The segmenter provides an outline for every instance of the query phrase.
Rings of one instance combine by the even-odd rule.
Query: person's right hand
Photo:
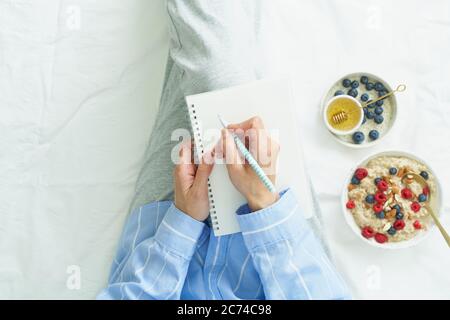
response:
[[[221,142],[223,156],[226,161],[228,172],[231,180],[233,184],[242,195],[247,199],[249,207],[253,211],[258,211],[271,205],[277,201],[280,195],[270,192],[250,166],[243,158],[235,143],[231,134],[230,130],[235,132],[239,136],[243,134],[245,145],[271,181],[275,184],[276,174],[276,163],[278,158],[279,146],[275,141],[271,139],[266,130],[262,121],[259,117],[255,117],[238,124],[233,124],[222,130],[222,144]]]

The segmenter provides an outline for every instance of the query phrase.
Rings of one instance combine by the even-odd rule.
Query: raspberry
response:
[[[388,237],[385,235],[381,233],[377,233],[376,235],[375,233],[375,240],[379,243],[381,244],[386,242],[388,241]]]
[[[413,225],[415,229],[421,229],[422,227],[420,221],[416,220],[417,221],[414,221]]]
[[[373,208],[374,212],[377,213],[382,212],[383,210],[383,205],[379,203],[378,203],[374,205]]]
[[[361,233],[363,237],[368,239],[369,238],[373,237],[375,234],[374,230],[370,227],[365,227],[362,229],[362,233]]]
[[[353,209],[355,208],[355,204],[353,200],[348,200],[347,204],[346,202],[346,207],[349,209]]]
[[[405,227],[405,223],[404,220],[396,220],[393,226],[396,230],[401,230]]]
[[[413,195],[411,190],[407,188],[405,188],[401,190],[401,196],[405,199],[411,199]]]
[[[428,196],[430,192],[429,188],[428,187],[424,187],[423,190],[423,194],[426,196]]]
[[[413,202],[411,205],[411,210],[415,212],[417,212],[421,209],[421,205],[417,202]]]
[[[386,181],[382,180],[377,183],[377,188],[381,191],[387,191],[388,187],[388,185]]]
[[[375,199],[377,203],[383,204],[387,201],[387,197],[384,193],[380,192],[379,192],[375,194]]]
[[[365,168],[359,168],[355,171],[355,175],[359,180],[363,180],[366,176],[367,178],[368,172]]]

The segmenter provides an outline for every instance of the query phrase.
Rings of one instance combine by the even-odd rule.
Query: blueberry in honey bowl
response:
[[[368,111],[366,115],[367,119],[374,119],[375,115],[372,111]]]
[[[360,81],[362,84],[367,84],[368,82],[368,77],[366,76],[361,76]]]
[[[384,119],[385,118],[381,115],[375,115],[374,119],[375,123],[379,124],[383,123]]]
[[[334,96],[344,95],[344,91],[340,90],[339,90],[335,92]]]
[[[351,83],[351,87],[354,89],[358,88],[359,86],[359,82],[355,80]]]
[[[382,106],[384,104],[384,100],[378,100],[380,101],[376,101],[375,104],[377,106]]]
[[[342,81],[342,85],[346,88],[350,87],[351,83],[352,83],[351,80],[347,79],[345,79]]]
[[[378,92],[378,96],[381,97],[387,94],[388,92],[386,90],[382,90]]]
[[[365,87],[366,87],[366,90],[370,91],[374,89],[374,84],[370,82],[368,82]]]
[[[376,108],[375,106],[374,113],[377,115],[381,115],[383,112],[384,111],[382,107],[378,106]]]
[[[379,132],[376,130],[371,130],[369,133],[369,138],[372,140],[377,140],[379,137]]]
[[[365,139],[364,133],[363,133],[359,131],[358,131],[354,133],[352,137],[353,141],[357,144],[361,144]]]
[[[362,94],[360,98],[361,100],[361,101],[365,102],[369,100],[369,95],[367,93],[363,93],[365,94]]]
[[[382,83],[380,82],[376,82],[374,87],[377,92],[378,90],[378,92],[384,89],[384,87]]]
[[[370,103],[370,100],[367,105],[367,107],[371,109],[375,108],[376,104],[375,106],[375,103]]]
[[[355,98],[358,96],[358,91],[355,89],[350,89],[347,94]]]

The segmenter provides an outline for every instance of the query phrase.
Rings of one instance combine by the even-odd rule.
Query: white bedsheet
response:
[[[168,41],[163,0],[60,0],[0,0],[0,298],[93,298],[105,283],[116,244],[127,210],[159,98]],[[395,0],[360,1],[356,0],[282,0],[267,1],[269,22],[262,25],[267,46],[264,52],[268,61],[264,66],[269,72],[294,74],[297,94],[302,99],[298,109],[304,137],[305,153],[311,174],[323,208],[325,228],[338,267],[350,284],[356,298],[450,298],[450,255],[437,230],[419,246],[401,251],[386,251],[371,247],[356,238],[343,221],[339,200],[344,178],[352,166],[367,154],[388,149],[402,149],[416,153],[428,161],[439,174],[445,190],[445,214],[442,222],[450,229],[449,211],[450,115],[450,6],[447,0]],[[378,146],[367,150],[352,150],[337,144],[321,125],[318,110],[321,97],[336,78],[353,71],[367,71],[381,76],[393,84],[407,83],[408,91],[399,96],[400,120],[390,138]],[[77,288],[76,274],[80,271],[81,287]]]
[[[107,279],[114,252],[128,208],[158,103],[167,53],[166,15],[163,1],[133,0],[19,0],[0,0],[0,298],[94,298]],[[81,287],[76,286],[78,272],[81,276]]]

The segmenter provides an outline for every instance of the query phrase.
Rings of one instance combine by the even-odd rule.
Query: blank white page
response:
[[[271,132],[278,133],[278,140],[280,147],[276,184],[277,191],[281,191],[290,188],[295,192],[306,217],[311,215],[313,208],[311,191],[305,169],[298,128],[296,124],[291,82],[288,78],[261,80],[239,86],[185,97],[188,107],[195,136],[196,152],[201,155],[203,150],[211,150],[216,144],[220,136],[221,125],[218,119],[218,113],[229,123],[238,123],[255,116],[261,117],[267,129]],[[216,236],[235,233],[240,231],[235,212],[242,205],[246,203],[245,199],[234,187],[229,178],[225,164],[216,164],[210,178],[211,198],[211,216]],[[217,135],[210,135],[213,131]]]

